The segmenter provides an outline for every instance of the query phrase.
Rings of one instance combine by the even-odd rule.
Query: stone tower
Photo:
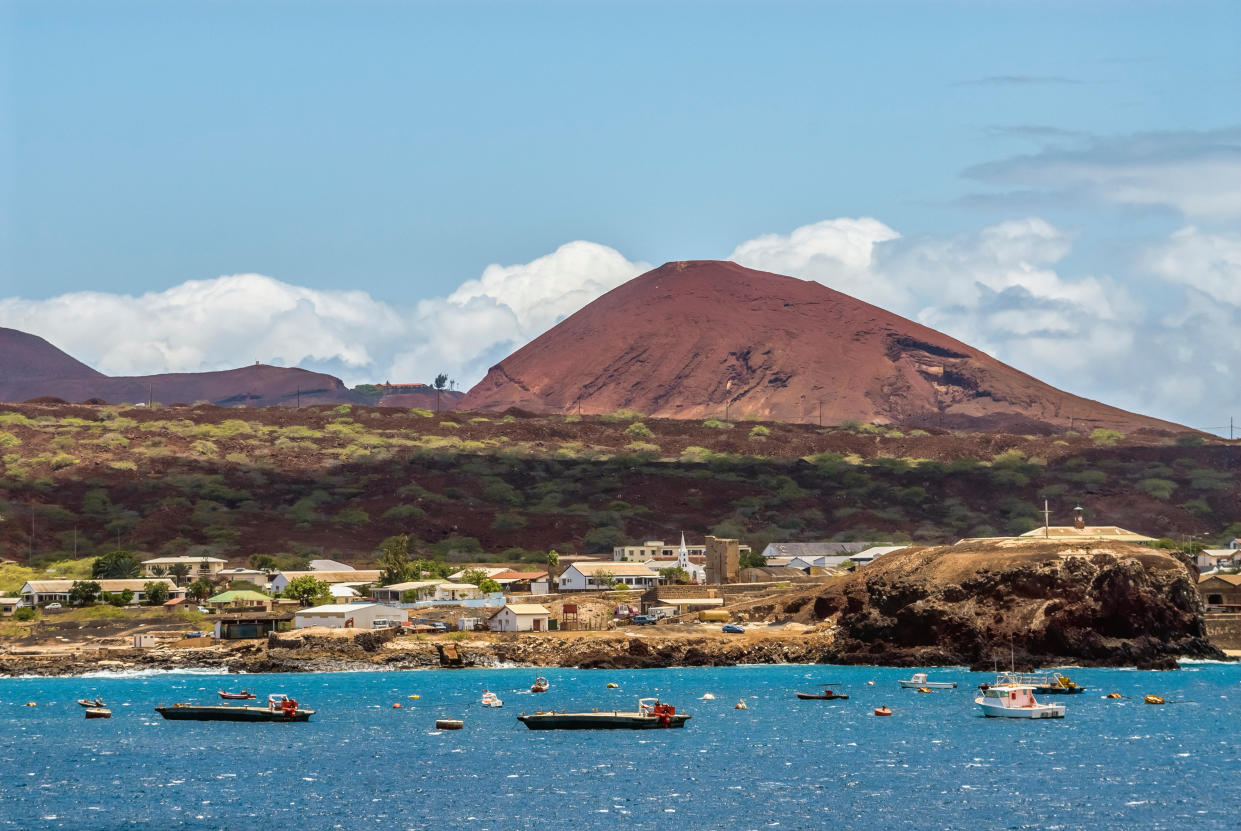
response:
[[[705,562],[706,580],[708,584],[734,583],[738,581],[739,568],[739,541],[735,539],[724,539],[707,535],[706,540]]]

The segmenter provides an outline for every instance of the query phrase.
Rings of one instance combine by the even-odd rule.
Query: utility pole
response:
[[[297,400],[296,408],[300,410],[300,386],[298,386],[297,389],[297,395],[296,402]]]
[[[820,400],[818,403],[818,426],[822,428],[822,403]]]
[[[149,409],[153,406],[153,384],[148,384],[148,401],[147,405]]]
[[[1045,498],[1045,503],[1043,512],[1045,523],[1044,522],[1045,538],[1049,538],[1049,516],[1050,514],[1048,502]]]

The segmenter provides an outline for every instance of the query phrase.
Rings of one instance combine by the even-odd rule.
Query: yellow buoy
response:
[[[918,693],[930,693],[932,689],[925,687],[920,687],[916,689]]]
[[[1105,697],[1109,699],[1120,699],[1124,696],[1117,692],[1109,692]]]
[[[27,702],[26,706],[29,707],[33,707],[37,706],[36,702],[30,701],[31,702]]]
[[[606,688],[610,689],[614,689],[619,688],[618,684],[614,682],[609,682],[606,684]]]
[[[1164,699],[1162,697],[1155,695],[1146,695],[1144,698],[1145,703],[1155,705],[1161,705],[1165,703]]]
[[[420,696],[416,694],[412,694],[407,697],[411,700],[419,700]]]

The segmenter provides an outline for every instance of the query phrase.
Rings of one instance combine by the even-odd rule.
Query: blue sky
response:
[[[513,295],[590,298],[641,266],[676,259],[728,257],[750,240],[842,218],[873,218],[897,235],[868,236],[864,274],[836,247],[763,259],[936,325],[1062,387],[1163,416],[1189,419],[1186,397],[1212,405],[1236,369],[1211,370],[1197,387],[1152,401],[1115,342],[1133,344],[1133,329],[1101,345],[1084,314],[1108,297],[1112,323],[1140,318],[1174,341],[1181,326],[1235,324],[1229,283],[1241,277],[1233,252],[1241,210],[1229,193],[1241,156],[1241,3],[114,3],[10,2],[0,14],[0,324],[36,331],[109,372],[207,368],[259,359],[331,369],[352,382],[391,372],[430,377],[443,365],[464,382],[555,319],[514,311]],[[174,305],[217,295],[310,308],[299,324],[328,347],[244,341],[245,354],[232,354],[218,341],[179,343],[184,321],[144,341],[112,349],[81,292],[102,292],[134,311],[137,330]],[[924,264],[930,251],[954,274],[985,268],[1052,274],[1035,283],[988,274],[963,278],[990,291],[939,303]],[[1046,308],[1075,326],[1004,338],[1003,308]],[[1103,369],[1052,369],[1055,339],[1099,349]],[[502,313],[515,316],[502,338],[476,349],[441,344]],[[630,267],[598,261],[592,249],[521,271],[575,240],[615,250]],[[385,341],[354,334],[343,321],[382,316]],[[427,314],[444,327],[433,343],[411,342],[402,325],[425,328]],[[439,318],[468,301],[492,305],[448,324]],[[496,264],[490,290],[460,292]],[[362,291],[367,302],[333,316],[330,300],[346,305]],[[241,285],[212,283],[225,275],[264,275]],[[1172,276],[1192,261],[1201,277]],[[1189,357],[1164,369],[1181,379]]]

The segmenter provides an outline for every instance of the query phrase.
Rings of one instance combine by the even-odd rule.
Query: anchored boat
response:
[[[537,693],[548,692],[550,685],[546,678],[542,676],[538,676],[530,689],[532,693]]]
[[[1066,707],[1062,704],[1042,704],[1035,699],[1033,693],[1037,689],[1034,685],[1009,683],[1001,676],[995,684],[984,685],[980,687],[982,695],[974,700],[988,717],[1023,718],[1027,719],[1046,718],[1064,718]]]
[[[955,689],[957,686],[957,682],[933,682],[927,680],[927,673],[922,672],[913,674],[911,679],[899,681],[900,686],[905,689],[912,688],[916,689],[925,688],[929,690],[940,689]]]
[[[662,703],[656,698],[639,698],[637,712],[612,711],[604,712],[599,711],[570,713],[564,712],[538,712],[531,714],[522,713],[517,719],[531,729],[557,729],[580,730],[603,729],[641,729],[682,728],[691,716],[687,714],[677,714],[674,706]]]
[[[836,685],[832,683],[830,684],[821,684],[824,688],[823,693],[811,693],[795,692],[797,698],[803,700],[849,700],[849,695],[838,693],[831,688]]]
[[[220,698],[226,700],[252,700],[256,699],[256,695],[248,691],[243,691],[235,693],[222,690],[218,690],[217,692]]]
[[[273,694],[268,696],[268,704],[264,707],[257,706],[220,704],[214,705],[202,705],[179,703],[170,706],[162,705],[154,709],[166,719],[173,720],[259,722],[306,722],[316,711],[299,707],[297,701],[283,694]]]
[[[1081,694],[1086,688],[1078,685],[1067,676],[1058,673],[1026,674],[1014,672],[1002,672],[997,675],[996,684],[1010,684],[1031,686],[1035,692],[1042,695],[1051,694]],[[980,690],[993,685],[983,684]]]

